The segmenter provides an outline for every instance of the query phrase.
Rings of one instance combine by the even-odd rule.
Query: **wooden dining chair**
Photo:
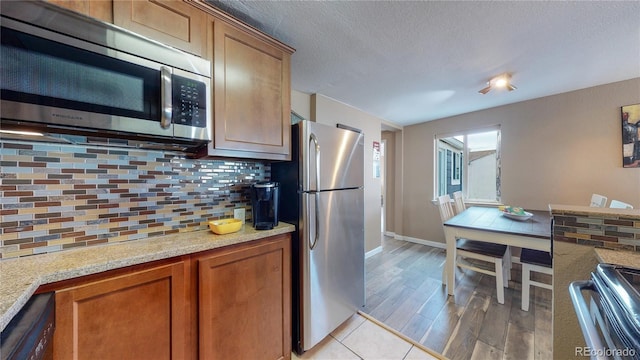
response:
[[[613,208],[632,209],[633,209],[633,206],[627,203],[625,203],[621,201],[615,200],[611,200],[610,206],[608,207]]]
[[[607,197],[597,194],[593,193],[595,194],[592,194],[590,205],[592,207],[605,207],[607,202]]]
[[[449,195],[445,194],[446,195],[439,196],[437,199],[437,204],[439,208],[440,216],[443,223],[451,218],[455,215]]]
[[[466,206],[464,201],[463,194],[461,191],[457,191],[452,194],[453,196],[454,203],[456,214],[460,213],[466,209]]]
[[[524,248],[522,248],[520,259],[522,266],[522,295],[521,308],[524,312],[529,310],[530,296],[530,290],[531,286],[535,286],[551,290],[553,289],[552,284],[548,284],[537,281],[531,280],[531,273],[535,272],[547,274],[553,276],[552,259],[549,252],[542,251]]]
[[[465,239],[456,239],[456,251],[457,255],[455,261],[456,266],[496,277],[496,286],[498,303],[504,304],[504,287],[508,287],[508,280],[510,279],[511,257],[511,252],[509,246]],[[453,206],[449,195],[444,195],[437,198],[437,204],[439,208],[441,219],[443,223],[454,216]],[[483,266],[468,262],[466,259],[473,259],[481,261]],[[446,265],[443,271],[442,277],[443,284],[446,283]]]

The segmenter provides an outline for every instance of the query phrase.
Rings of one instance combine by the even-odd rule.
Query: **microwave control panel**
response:
[[[173,102],[172,123],[204,128],[206,127],[206,87],[203,82],[190,79],[176,75],[172,75],[172,92]]]

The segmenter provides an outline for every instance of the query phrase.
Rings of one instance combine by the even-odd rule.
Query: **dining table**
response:
[[[472,240],[507,245],[517,247],[551,252],[551,215],[549,211],[527,210],[532,216],[526,220],[507,217],[498,207],[491,207],[471,206],[443,223],[446,241],[446,282],[448,294],[454,296],[455,282],[456,239],[462,238]]]

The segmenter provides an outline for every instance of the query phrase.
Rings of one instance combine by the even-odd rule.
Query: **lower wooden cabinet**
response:
[[[61,290],[56,292],[56,328],[54,334],[54,358],[61,359],[183,359],[187,357],[187,321],[188,317],[185,266],[184,261],[108,278]]]
[[[199,328],[199,359],[291,359],[291,303],[290,237],[283,235],[258,243],[252,243],[203,255],[198,258]]]
[[[55,359],[253,359],[291,359],[291,265],[290,234],[284,234],[185,256],[110,271],[42,286],[38,292],[56,291],[56,326],[53,345]]]

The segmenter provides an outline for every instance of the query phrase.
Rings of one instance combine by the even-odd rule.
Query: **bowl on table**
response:
[[[531,218],[534,214],[524,211],[524,209],[520,207],[504,206],[500,206],[499,209],[502,213],[502,215],[508,218],[515,220],[521,221],[525,221]]]

